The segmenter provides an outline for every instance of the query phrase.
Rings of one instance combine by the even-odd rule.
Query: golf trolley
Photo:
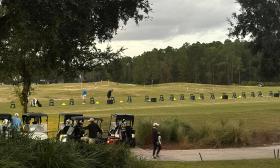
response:
[[[135,136],[135,130],[133,129],[134,121],[134,115],[120,114],[112,114],[111,117],[109,131],[107,140],[107,144],[114,144],[123,143],[130,146],[131,147],[135,147],[136,143]]]

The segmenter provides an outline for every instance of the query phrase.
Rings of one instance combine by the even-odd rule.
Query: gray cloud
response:
[[[231,14],[237,10],[238,6],[235,2],[235,0],[149,0],[152,4],[153,11],[150,15],[151,19],[141,22],[137,26],[133,21],[129,22],[127,26],[125,26],[123,30],[119,30],[118,34],[114,40],[114,41],[139,40],[161,40],[165,39],[172,38],[179,35],[185,35],[204,32],[214,30],[227,26],[227,18],[231,16]]]

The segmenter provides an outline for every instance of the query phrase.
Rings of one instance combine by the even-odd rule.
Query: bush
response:
[[[136,139],[137,145],[143,146],[148,145],[152,144],[151,143],[152,129],[152,122],[150,121],[145,120],[141,120],[137,125],[136,132]]]
[[[161,127],[160,128],[161,134],[164,141],[168,143],[177,143],[181,141],[186,138],[189,133],[193,131],[193,129],[188,125],[182,122],[179,122],[179,120],[175,119],[171,121],[164,121]]]
[[[187,135],[190,142],[195,143],[210,136],[211,135],[211,131],[212,131],[210,126],[204,124],[203,126],[202,124],[202,127],[196,129],[198,130],[194,130],[194,129]]]
[[[218,148],[222,147],[243,146],[248,145],[248,133],[244,130],[243,126],[243,122],[239,121],[240,122],[228,122],[221,120],[219,124],[213,125],[205,125],[201,127],[201,128],[194,131],[189,135],[189,139],[191,143],[192,142],[201,146],[205,146]]]
[[[188,125],[182,122],[179,122],[179,120],[175,119],[171,121],[164,121],[162,122],[160,127],[159,130],[161,133],[162,138],[165,144],[166,143],[177,143],[181,141],[182,139],[186,139],[188,134],[191,132],[192,132],[192,128]],[[137,130],[136,139],[137,137],[137,144],[141,146],[150,145],[151,145],[152,123],[152,121],[142,120],[137,124],[138,126],[136,130]]]
[[[0,167],[3,168],[17,168],[21,167],[20,163],[12,160],[7,159],[5,160],[0,160]]]
[[[243,146],[248,145],[248,133],[244,130],[243,126],[244,126],[243,122],[239,121],[240,122],[229,122],[221,120],[219,123],[210,125],[211,124],[203,124],[202,126],[195,129],[191,127],[191,126],[176,119],[173,120],[161,122],[161,127],[160,125],[159,131],[161,132],[162,140],[164,144],[171,143],[183,143],[187,141],[197,146],[208,147],[213,147],[217,148],[222,147],[239,146]],[[143,146],[151,145],[151,136],[152,122],[143,120],[138,124],[137,133],[137,139],[138,145]]]
[[[248,144],[248,136],[243,127],[243,122],[239,121],[238,123],[225,123],[221,122],[220,127],[216,128],[215,132],[214,130],[216,141],[216,147],[235,146],[242,146]]]
[[[64,143],[56,142],[52,140],[38,141],[33,140],[23,137],[18,137],[7,140],[0,137],[0,168],[14,168],[18,167],[25,168],[33,167],[32,168],[100,168],[112,168],[110,167],[119,168],[127,168],[132,167],[141,168],[148,167],[146,162],[139,161],[131,155],[129,149],[124,146],[108,145],[91,145],[82,143],[78,143],[74,142]]]

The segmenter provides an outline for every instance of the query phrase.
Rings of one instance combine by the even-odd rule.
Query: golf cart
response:
[[[66,127],[67,126],[72,125],[73,121],[72,117],[83,117],[83,114],[77,113],[73,113],[61,112],[63,113],[59,113],[58,127],[57,140],[61,141],[62,142],[66,142],[67,140],[67,134],[68,128],[67,131],[64,131]],[[66,122],[68,121],[69,119],[71,122],[67,124]]]
[[[7,113],[3,113],[1,114],[0,115],[0,136],[9,137],[10,133],[10,128],[12,120],[12,115]]]
[[[43,140],[48,139],[48,115],[43,113],[34,112],[30,112],[28,113],[22,114],[23,130],[24,133],[28,133],[31,138],[34,139],[39,140]],[[43,122],[43,119],[46,118],[46,123]]]
[[[77,116],[75,117],[71,117],[71,120],[79,122],[82,121],[84,127],[88,125],[91,122],[88,120],[93,119],[94,119],[94,122],[100,127],[98,128],[103,128],[101,127],[103,120],[102,118],[97,118],[94,116]],[[95,140],[95,144],[105,144],[107,140],[107,137],[106,134],[98,134],[96,139]],[[85,132],[84,137],[87,137],[88,133],[86,129]],[[105,135],[106,137],[102,136]]]
[[[123,143],[128,145],[132,147],[135,147],[136,143],[135,136],[135,130],[133,129],[134,121],[134,115],[120,114],[115,114],[111,115],[111,118],[109,130],[107,141],[107,144],[112,144]]]

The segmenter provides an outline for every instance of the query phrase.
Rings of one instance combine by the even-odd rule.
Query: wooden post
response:
[[[202,162],[203,160],[201,153],[199,153],[199,155]]]

